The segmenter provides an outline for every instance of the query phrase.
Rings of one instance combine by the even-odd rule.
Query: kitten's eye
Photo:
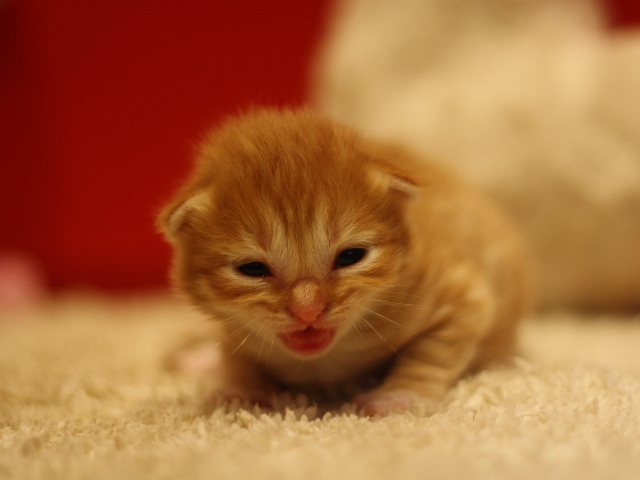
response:
[[[364,257],[367,252],[367,250],[363,248],[353,248],[344,250],[340,253],[336,259],[335,263],[334,268],[340,268],[350,266],[360,261]]]
[[[264,264],[260,262],[252,262],[238,266],[238,269],[242,274],[253,277],[262,277],[271,276],[271,273],[268,267]]]

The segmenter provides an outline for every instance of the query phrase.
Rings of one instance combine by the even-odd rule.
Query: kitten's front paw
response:
[[[409,412],[418,401],[423,400],[420,396],[413,392],[408,390],[386,391],[377,391],[373,391],[364,393],[358,395],[354,398],[354,402],[362,413],[367,416],[386,416],[392,413]]]

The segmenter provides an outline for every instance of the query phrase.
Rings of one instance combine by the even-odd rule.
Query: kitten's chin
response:
[[[321,353],[329,347],[335,338],[336,328],[321,328],[307,327],[306,329],[287,333],[279,334],[279,338],[288,349],[300,355],[307,356],[313,356]]]

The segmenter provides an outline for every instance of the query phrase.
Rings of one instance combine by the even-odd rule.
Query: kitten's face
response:
[[[283,119],[280,115],[264,114],[235,124],[213,137],[203,148],[203,158],[192,189],[167,210],[165,222],[179,254],[175,266],[175,277],[200,308],[229,323],[230,333],[238,329],[251,332],[258,343],[273,342],[285,351],[298,356],[319,356],[330,350],[339,338],[358,327],[371,299],[396,282],[408,241],[402,213],[405,196],[392,186],[399,181],[372,163],[355,136],[311,115]]]

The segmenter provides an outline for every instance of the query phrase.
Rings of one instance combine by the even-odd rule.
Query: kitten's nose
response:
[[[319,321],[327,306],[327,303],[311,303],[313,304],[301,305],[297,305],[289,307],[289,311],[293,318],[303,324],[311,326]]]
[[[302,279],[295,283],[292,289],[288,310],[289,314],[297,321],[306,325],[311,326],[319,321],[327,306],[326,298],[319,283],[312,279]]]

